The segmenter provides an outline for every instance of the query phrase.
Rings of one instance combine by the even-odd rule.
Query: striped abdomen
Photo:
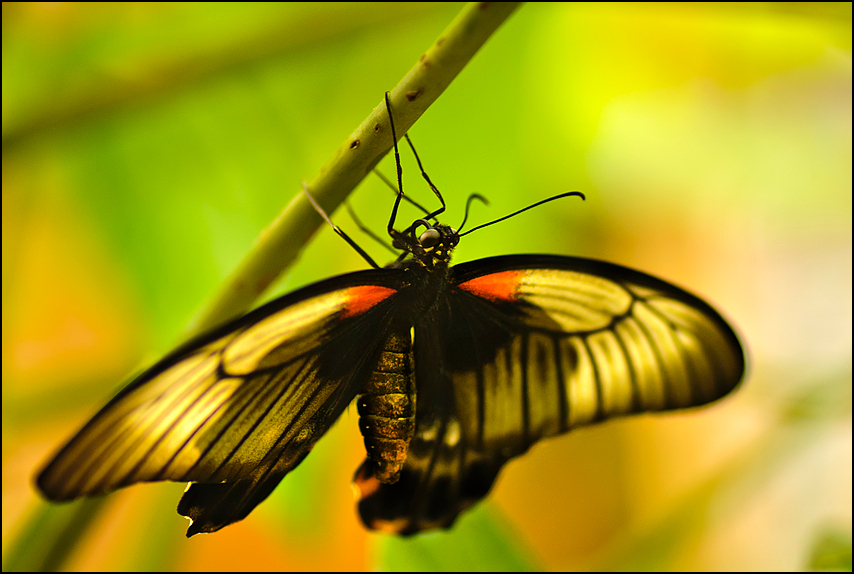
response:
[[[390,484],[397,482],[401,468],[406,459],[409,442],[415,431],[416,393],[411,334],[408,330],[402,333],[394,333],[388,338],[364,391],[358,400],[358,412],[360,416],[360,429],[363,436],[368,457],[374,464],[373,474],[381,483]]]

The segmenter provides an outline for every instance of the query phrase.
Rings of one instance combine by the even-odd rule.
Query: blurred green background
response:
[[[79,570],[604,569],[785,570],[827,567],[850,569],[852,490],[851,361],[851,8],[849,3],[720,5],[530,4],[518,9],[410,132],[428,172],[450,204],[444,221],[457,226],[468,193],[484,193],[492,205],[474,207],[473,223],[487,221],[555,193],[580,189],[588,201],[561,200],[467,237],[456,253],[457,262],[506,253],[553,253],[605,259],[661,276],[705,297],[733,321],[749,352],[749,371],[742,390],[716,405],[685,414],[635,417],[544,442],[506,467],[490,497],[449,531],[403,540],[367,533],[358,522],[349,481],[364,452],[353,411],[345,415],[310,455],[248,519],[214,534],[185,539],[186,521],[174,512],[183,484],[138,485],[116,493],[75,545],[64,568]],[[48,456],[102,405],[127,377],[167,352],[260,233],[427,49],[462,6],[458,4],[3,4],[3,566],[36,565],[57,536],[56,523],[76,505],[48,506],[32,488],[32,477]],[[336,274],[364,268],[366,264],[329,229],[322,229],[270,297]],[[350,199],[360,218],[375,231],[385,229],[392,195],[377,178],[368,178]],[[430,206],[433,199],[404,151],[405,189]],[[380,260],[386,258],[341,209],[332,217]]]

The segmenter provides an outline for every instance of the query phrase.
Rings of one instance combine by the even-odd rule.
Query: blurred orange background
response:
[[[525,4],[508,20],[410,132],[428,172],[449,203],[446,223],[458,224],[469,193],[485,194],[491,206],[474,206],[473,222],[484,222],[559,192],[582,190],[588,201],[558,201],[467,237],[456,252],[457,262],[506,253],[554,253],[603,259],[634,267],[686,287],[721,309],[738,330],[749,353],[749,372],[741,390],[714,406],[682,414],[636,417],[545,441],[506,467],[491,495],[447,532],[400,540],[366,532],[358,521],[349,482],[364,453],[352,408],[310,455],[248,519],[214,534],[185,539],[186,521],[174,511],[184,484],[138,485],[113,494],[87,530],[67,540],[60,532],[63,521],[85,505],[47,505],[32,488],[32,478],[49,455],[116,392],[125,379],[167,352],[268,224],[400,79],[461,9],[456,4],[3,4],[3,569],[64,568],[75,570],[337,570],[390,569],[800,570],[824,566],[851,569],[852,455],[851,396],[852,101],[850,4]],[[336,274],[366,267],[362,259],[329,229],[323,229],[268,298]],[[390,193],[376,178],[366,179],[350,200],[367,227],[383,230],[391,207]],[[428,205],[433,199],[404,151],[406,191]],[[344,209],[334,221],[360,238]],[[380,169],[394,173],[388,157]]]

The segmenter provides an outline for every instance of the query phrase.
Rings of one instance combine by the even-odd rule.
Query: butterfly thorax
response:
[[[401,291],[401,299],[407,302],[399,307],[407,310],[407,321],[410,326],[422,317],[443,297],[449,286],[450,262],[453,250],[459,242],[459,236],[456,230],[446,225],[429,225],[425,220],[419,220],[403,232],[394,231],[392,235],[394,246],[404,250],[404,254],[388,267],[402,269],[407,272],[406,284],[411,287]],[[416,236],[417,224],[423,224],[428,228]]]

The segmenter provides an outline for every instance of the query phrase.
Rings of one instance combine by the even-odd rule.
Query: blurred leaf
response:
[[[846,532],[836,529],[826,529],[816,537],[806,568],[810,570],[827,571],[852,571],[852,538],[850,530]]]
[[[429,572],[502,571],[536,571],[542,569],[509,527],[503,524],[487,502],[465,513],[455,524],[452,531],[437,531],[404,538],[379,535],[374,535],[379,551],[379,569],[385,571],[398,571],[409,570]]]

